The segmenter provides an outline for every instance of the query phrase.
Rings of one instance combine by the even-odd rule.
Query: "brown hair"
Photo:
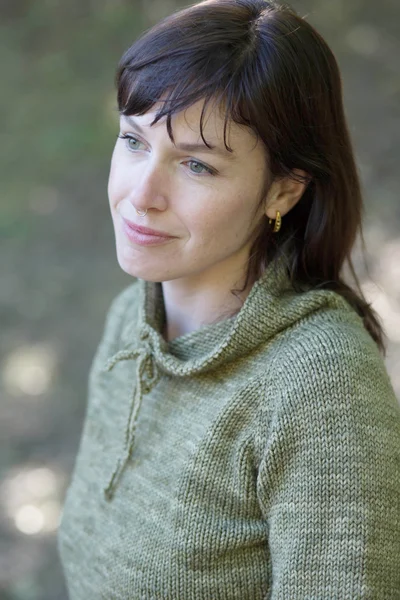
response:
[[[204,113],[209,102],[216,99],[225,109],[224,139],[227,150],[226,130],[229,119],[251,128],[262,141],[266,149],[269,176],[264,193],[275,178],[288,176],[303,181],[292,169],[304,170],[308,174],[306,188],[300,200],[285,216],[281,230],[273,234],[266,218],[262,221],[250,254],[244,289],[264,272],[266,265],[279,256],[285,256],[291,281],[297,292],[308,286],[332,290],[343,296],[363,319],[364,325],[384,355],[386,351],[383,339],[384,332],[378,316],[364,297],[351,260],[351,252],[359,231],[365,253],[362,225],[363,202],[360,183],[343,106],[341,77],[335,57],[321,35],[288,5],[266,0],[206,0],[173,13],[145,32],[122,56],[116,74],[118,109],[122,115],[143,115],[157,102],[164,102],[151,125],[167,115],[167,131],[173,143],[171,116],[204,98],[200,129],[204,144],[203,127]],[[358,294],[342,280],[341,271],[346,260],[358,289]]]

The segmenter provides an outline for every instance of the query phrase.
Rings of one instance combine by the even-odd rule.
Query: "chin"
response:
[[[127,257],[126,254],[117,252],[117,257],[118,263],[121,269],[126,273],[132,277],[155,282],[162,281],[164,276],[165,276],[165,272],[161,272],[158,270],[155,271],[147,266],[147,268],[139,264],[140,260],[140,257],[132,257],[134,256]]]

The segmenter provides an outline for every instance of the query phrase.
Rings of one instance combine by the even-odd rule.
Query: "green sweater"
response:
[[[118,294],[108,311],[104,331],[90,370],[86,411],[81,440],[58,531],[58,550],[71,600],[309,600],[400,599],[400,410],[381,355],[358,315],[336,292],[315,289],[295,294],[281,260],[276,272],[271,265],[254,286],[237,315],[166,342],[160,333],[165,314],[161,284],[137,279]]]

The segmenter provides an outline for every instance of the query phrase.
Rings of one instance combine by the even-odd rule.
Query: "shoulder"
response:
[[[95,359],[96,364],[100,362],[117,350],[120,344],[124,324],[129,317],[129,315],[136,305],[139,291],[139,279],[135,280],[120,290],[113,298],[106,311],[103,328],[96,354]]]
[[[104,329],[105,335],[115,335],[116,330],[121,331],[125,322],[135,310],[138,304],[140,289],[140,283],[138,279],[135,280],[120,290],[112,300],[108,308],[105,318],[105,325]]]
[[[329,310],[315,313],[282,336],[277,350],[264,375],[264,397],[262,401],[262,410],[275,411],[284,413],[292,411],[307,418],[322,413],[349,415],[373,414],[384,411],[388,418],[393,417],[400,423],[400,409],[382,356],[376,344],[363,325],[360,317],[351,311]]]
[[[291,465],[309,461],[329,462],[342,455],[343,465],[355,465],[353,469],[358,469],[358,461],[367,461],[367,468],[375,475],[388,469],[387,476],[393,477],[394,462],[400,461],[400,407],[382,357],[375,343],[366,331],[350,320],[325,318],[316,315],[306,326],[301,326],[284,340],[265,374],[255,429],[255,447],[258,458],[271,464],[278,471]]]
[[[364,326],[361,318],[352,310],[341,310],[329,308],[311,314],[307,318],[302,320],[282,338],[275,360],[276,366],[280,366],[281,374],[304,374],[308,372],[322,375],[328,372],[331,377],[337,375],[351,372],[358,373],[372,363],[378,368],[385,370],[383,358],[376,344]]]
[[[116,319],[120,320],[124,315],[126,311],[138,297],[139,287],[139,280],[135,278],[135,280],[123,288],[115,295],[110,304],[107,311],[106,319]]]

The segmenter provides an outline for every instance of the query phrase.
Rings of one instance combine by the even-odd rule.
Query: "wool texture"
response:
[[[300,293],[293,290],[283,258],[278,260],[257,280],[237,314],[168,341],[161,336],[165,313],[161,283],[135,279],[115,297],[106,315],[104,330],[90,368],[85,417],[80,441],[57,532],[57,545],[70,600],[400,600],[400,408],[381,354],[356,311],[335,291],[310,288]]]

